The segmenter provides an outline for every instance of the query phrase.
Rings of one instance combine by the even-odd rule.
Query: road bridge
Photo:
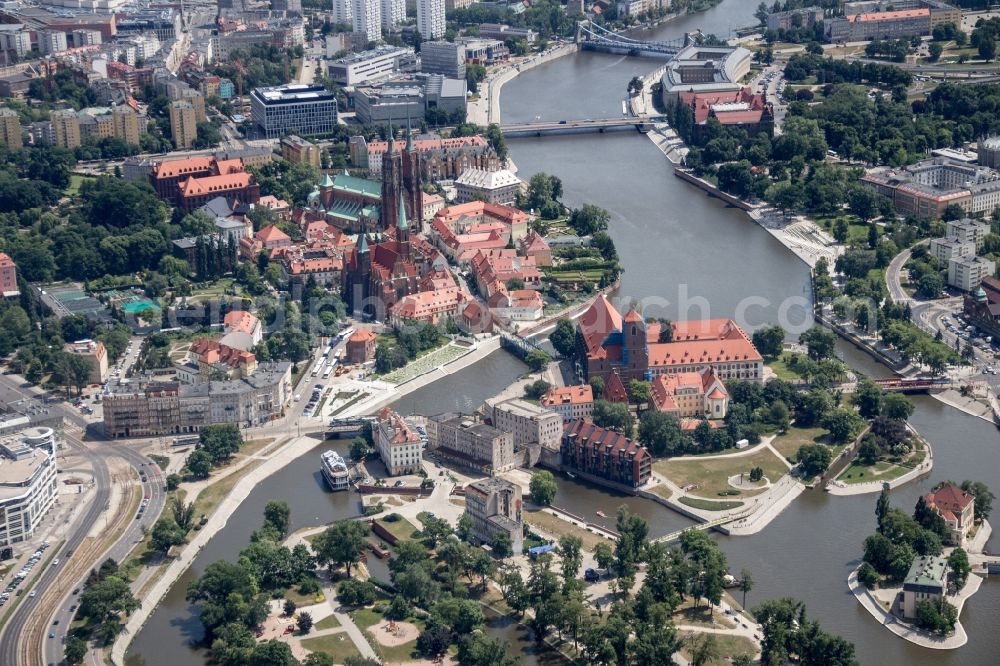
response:
[[[645,41],[634,39],[623,34],[611,31],[598,24],[587,21],[582,21],[577,24],[576,40],[582,49],[639,57],[649,57],[669,60],[676,56],[681,49],[694,41],[699,33],[689,33],[683,38],[666,41]]]
[[[325,431],[325,439],[334,439],[352,437],[360,435],[364,425],[369,419],[359,418],[354,419],[332,419]]]
[[[632,130],[643,133],[648,132],[652,127],[652,119],[624,116],[617,118],[550,121],[540,121],[525,123],[515,123],[502,125],[501,130],[506,138],[527,137],[537,137],[554,135],[592,133],[601,133]]]

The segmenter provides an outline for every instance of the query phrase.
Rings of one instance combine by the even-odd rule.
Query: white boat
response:
[[[345,461],[336,451],[328,450],[322,454],[322,471],[324,478],[331,489],[335,491],[342,490],[347,490],[349,486],[349,473],[347,465]]]

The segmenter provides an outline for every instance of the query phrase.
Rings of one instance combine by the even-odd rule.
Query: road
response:
[[[80,587],[91,569],[109,556],[120,562],[142,538],[144,526],[147,530],[159,516],[165,505],[165,488],[163,475],[157,466],[143,454],[122,444],[100,444],[99,449],[89,446],[72,434],[64,430],[63,439],[67,447],[82,455],[92,465],[95,484],[95,496],[85,511],[72,525],[59,552],[54,555],[60,559],[60,565],[46,567],[32,587],[36,592],[36,597],[26,597],[0,630],[0,664],[17,664],[21,666],[54,663],[61,660],[63,647],[59,637],[63,634],[49,629],[57,619],[59,627],[67,627],[71,617],[68,608],[73,589]],[[131,513],[131,502],[122,501],[115,516],[105,516],[108,535],[126,525],[123,534],[109,549],[101,539],[88,539],[91,530],[108,510],[113,485],[109,462],[112,458],[121,458],[136,470],[135,479],[139,479],[139,470],[146,471],[147,481],[141,484],[141,494],[150,500],[141,520],[135,520]],[[13,376],[0,374],[0,399],[9,402],[41,397],[43,392],[33,388],[22,388]],[[62,401],[45,404],[43,408],[62,416],[66,425],[85,430],[89,422]],[[49,631],[56,634],[56,638],[46,638]],[[123,486],[135,489],[134,482]],[[129,515],[121,515],[127,509]]]

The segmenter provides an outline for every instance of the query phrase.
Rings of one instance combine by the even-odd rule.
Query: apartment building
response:
[[[171,102],[169,109],[169,113],[172,138],[175,146],[178,150],[191,148],[197,138],[197,117],[195,107],[188,101],[179,101]]]
[[[23,144],[22,139],[22,128],[17,111],[13,109],[4,107],[0,109],[0,141],[6,144],[9,149],[13,150],[17,150],[21,148]]]
[[[996,265],[993,261],[981,256],[954,258],[948,261],[948,268],[947,283],[951,286],[967,292],[973,291],[979,287],[983,279],[987,277],[993,277],[996,271]]]
[[[65,344],[65,352],[87,359],[91,364],[91,373],[87,383],[100,384],[107,379],[109,371],[109,363],[107,351],[103,342],[87,339]]]
[[[642,486],[651,476],[652,456],[645,448],[616,432],[598,426],[587,420],[580,419],[567,422],[561,442],[562,465],[564,469],[570,469],[587,474],[596,480],[604,480],[634,488]]]
[[[561,416],[564,422],[576,419],[583,419],[590,418],[593,410],[594,397],[592,387],[588,384],[573,386],[553,387],[540,399],[541,406],[555,412]]]
[[[52,112],[50,116],[55,146],[68,149],[73,149],[81,145],[81,131],[79,117],[76,111],[69,109],[65,109]]]
[[[417,0],[417,28],[424,40],[432,41],[439,39],[444,36],[446,27],[446,15],[445,0]]]
[[[7,298],[19,296],[19,290],[17,282],[16,265],[10,256],[0,251],[0,296]]]
[[[320,148],[315,144],[305,140],[296,135],[290,135],[281,139],[281,150],[283,159],[291,163],[309,164],[318,169],[320,168]]]

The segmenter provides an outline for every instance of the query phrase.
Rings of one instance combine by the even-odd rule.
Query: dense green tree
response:
[[[797,459],[802,468],[803,474],[805,478],[811,478],[825,471],[829,465],[832,459],[832,453],[828,446],[821,444],[807,444],[800,447],[797,454]]]
[[[265,506],[264,512],[265,524],[273,528],[279,534],[282,539],[287,535],[290,523],[290,514],[291,510],[287,502],[276,500],[270,500]]]
[[[768,358],[776,358],[781,355],[782,350],[785,337],[785,330],[779,325],[762,327],[753,333],[753,344],[762,355]]]
[[[817,325],[802,333],[799,340],[802,344],[806,345],[809,357],[813,360],[819,361],[833,356],[834,348],[836,341],[836,335],[828,329]]]
[[[345,566],[349,578],[351,565],[359,560],[366,543],[365,539],[370,530],[367,524],[358,521],[348,520],[339,520],[317,536],[312,545],[318,563],[322,565],[336,564]]]
[[[595,400],[592,412],[592,420],[598,426],[614,430],[630,437],[633,429],[633,418],[626,404],[620,403],[612,403],[601,399]]]
[[[542,505],[550,505],[555,496],[557,491],[557,486],[554,476],[548,471],[542,470],[533,472],[530,483],[530,498],[535,504]]]
[[[150,533],[150,546],[153,550],[166,555],[173,546],[182,544],[186,542],[185,530],[178,526],[173,520],[166,517],[161,517],[154,525]]]
[[[564,318],[559,320],[549,339],[557,353],[565,357],[572,356],[575,350],[576,340],[576,335],[575,328],[572,321]]]

